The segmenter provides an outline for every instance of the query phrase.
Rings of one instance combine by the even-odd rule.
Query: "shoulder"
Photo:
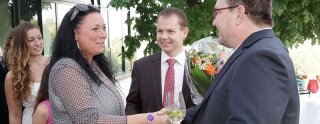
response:
[[[43,56],[43,60],[45,64],[45,65],[49,64],[50,60],[50,58],[45,56]]]
[[[261,50],[273,52],[278,52],[280,50],[285,50],[287,49],[284,45],[280,40],[278,37],[274,36],[275,37],[264,37],[260,39],[256,42],[250,47],[248,47],[253,49],[251,50]]]
[[[147,56],[135,61],[136,64],[141,63],[139,64],[145,65],[143,64],[149,63],[153,61],[160,61],[161,59],[161,52],[156,52],[158,53],[155,53],[151,55]]]
[[[53,68],[66,67],[74,67],[78,66],[78,63],[74,60],[70,58],[62,58],[56,62],[53,66]]]
[[[69,76],[71,75],[74,76],[78,75],[78,76],[82,75],[83,77],[84,75],[89,76],[87,75],[86,75],[86,71],[74,60],[70,58],[62,58],[56,62],[52,67],[50,71],[49,78],[52,76],[54,77],[61,78],[73,78]]]
[[[13,75],[12,71],[10,71],[6,74],[5,81],[5,87],[11,89],[12,89],[13,84],[12,86],[12,80],[11,82],[12,78],[12,73]]]
[[[58,73],[62,73],[60,72],[66,73],[70,73],[72,71],[76,71],[74,70],[81,72],[82,70],[79,64],[74,60],[70,58],[61,58],[61,59],[56,62],[55,62],[50,71],[50,75],[56,75]]]
[[[12,82],[11,81],[13,75],[13,72],[11,71],[9,71],[6,75],[5,79],[6,83],[8,81]]]
[[[292,63],[286,48],[284,48],[280,45],[273,45],[278,43],[274,43],[267,40],[262,40],[264,41],[260,41],[254,45],[246,49],[237,62],[236,66],[242,68],[251,69],[264,68],[262,69],[271,68],[269,69],[278,68],[283,68]]]

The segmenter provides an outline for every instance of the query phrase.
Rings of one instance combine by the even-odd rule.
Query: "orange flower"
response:
[[[199,59],[200,60],[199,56],[195,56],[193,60],[193,63],[198,63]]]
[[[215,64],[211,64],[213,65],[208,65],[205,70],[207,75],[210,76],[215,70],[214,71]]]

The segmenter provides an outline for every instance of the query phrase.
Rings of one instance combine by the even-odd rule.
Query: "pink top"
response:
[[[48,109],[49,116],[47,122],[47,124],[52,124],[52,119],[51,108],[50,103],[48,99],[45,100],[40,103],[41,105],[42,103],[46,105]]]

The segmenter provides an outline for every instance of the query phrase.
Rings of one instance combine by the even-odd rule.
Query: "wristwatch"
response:
[[[152,124],[153,119],[154,121],[154,116],[150,113],[148,113],[147,118],[148,124]]]

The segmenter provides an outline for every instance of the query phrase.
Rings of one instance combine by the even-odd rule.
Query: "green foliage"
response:
[[[185,42],[185,45],[190,44],[197,40],[210,35],[216,36],[216,28],[212,28],[212,10],[215,4],[216,0],[157,0],[155,3],[155,0],[111,0],[110,5],[116,8],[133,8],[140,17],[132,17],[125,22],[128,24],[133,24],[133,29],[137,31],[137,34],[131,34],[131,36],[126,36],[125,41],[126,49],[122,56],[132,60],[135,51],[139,48],[142,42],[149,42],[144,52],[146,55],[154,53],[160,50],[155,41],[156,35],[156,25],[155,25],[157,13],[167,6],[174,6],[185,11],[189,22],[189,34]],[[273,7],[274,29],[276,34],[288,48],[303,43],[307,39],[311,39],[313,44],[320,43],[319,37],[320,35],[320,7],[317,6],[320,2],[319,0],[273,0]]]
[[[25,1],[21,1],[20,4],[20,16],[21,20],[27,21],[31,21],[33,18],[33,16],[37,14],[37,6],[40,6],[36,3],[38,3],[37,0],[27,0]]]
[[[320,43],[319,39],[320,33],[320,25],[319,21],[320,17],[319,11],[320,13],[320,9],[318,6],[320,2],[319,0],[274,0],[273,3],[273,16],[275,25],[274,28],[275,32],[276,30],[276,35],[279,36],[283,43],[288,47],[293,47],[291,46],[302,44],[305,40],[310,39],[312,40],[312,44]]]
[[[0,3],[0,28],[1,26],[0,30],[1,34],[0,32],[0,48],[1,49],[2,49],[3,50],[7,35],[11,28],[11,22],[10,13],[11,15],[10,10],[11,4],[8,3],[8,1],[1,0]],[[0,49],[0,55],[1,57],[2,53],[1,55],[1,51]]]

